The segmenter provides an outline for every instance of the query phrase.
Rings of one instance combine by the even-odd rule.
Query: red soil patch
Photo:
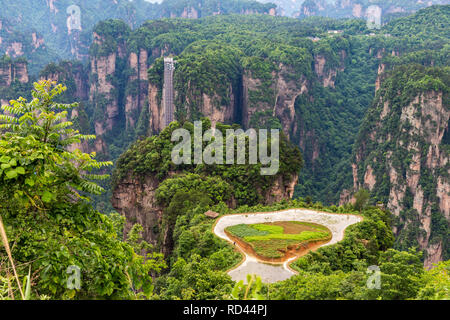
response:
[[[263,224],[280,226],[284,229],[283,233],[288,234],[298,234],[304,231],[316,231],[318,230],[313,228],[313,227],[297,223],[290,221],[276,221],[278,222],[265,223]]]
[[[293,244],[288,246],[286,251],[279,250],[282,255],[284,252],[284,256],[277,258],[269,258],[256,253],[252,246],[243,240],[233,235],[225,229],[224,231],[226,234],[241,250],[250,255],[255,257],[259,260],[265,262],[278,263],[282,263],[294,257],[300,257],[306,255],[310,251],[316,250],[322,245],[330,241],[331,239],[331,232],[329,239],[317,241],[312,241],[304,243]],[[299,224],[299,226],[304,227],[311,228],[307,226],[303,226]]]

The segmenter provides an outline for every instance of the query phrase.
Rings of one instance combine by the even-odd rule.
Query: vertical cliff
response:
[[[87,67],[81,63],[76,61],[64,61],[57,64],[53,63],[49,64],[40,72],[39,77],[41,79],[57,81],[59,83],[63,83],[68,89],[65,96],[69,96],[79,102],[87,101],[89,93],[89,71]]]
[[[296,132],[295,102],[298,96],[307,93],[307,79],[305,75],[291,76],[296,73],[291,66],[280,63],[276,65],[270,62],[264,61],[253,61],[249,63],[244,71],[242,83],[243,87],[242,116],[242,121],[245,126],[253,128],[264,127],[279,127],[288,136]],[[260,70],[256,70],[260,63],[265,65],[267,71],[263,74]]]
[[[365,188],[371,191],[376,200],[383,202],[395,216],[394,229],[399,249],[415,244],[426,251],[425,265],[429,267],[434,263],[449,257],[449,240],[448,235],[450,216],[450,176],[449,91],[449,68],[428,68],[416,66],[403,66],[389,73],[389,77],[383,80],[374,105],[369,111],[360,131],[355,150],[353,166],[354,189]]]
[[[171,151],[175,144],[171,140],[171,133],[183,125],[174,121],[171,126],[166,128],[159,134],[136,142],[119,158],[113,176],[113,185],[112,204],[117,211],[125,216],[127,221],[125,232],[129,230],[135,222],[144,225],[144,238],[155,245],[159,245],[162,252],[169,254],[172,248],[173,229],[175,225],[177,216],[181,216],[185,213],[177,211],[174,213],[172,199],[189,201],[188,198],[201,192],[202,200],[212,205],[222,202],[231,207],[239,205],[269,204],[293,197],[294,187],[298,180],[298,172],[301,168],[303,163],[300,151],[282,136],[280,144],[280,170],[275,176],[261,176],[257,165],[250,164],[221,166],[217,165],[188,165],[178,166],[173,163],[171,157]],[[203,123],[205,131],[211,127],[211,121],[205,119]],[[192,123],[186,122],[183,126],[193,131]],[[218,130],[225,130],[232,127],[220,125]],[[180,192],[185,194],[171,198]]]
[[[4,87],[8,87],[11,85],[13,72],[12,69],[12,63],[10,59],[9,60],[5,59],[1,59],[3,60],[0,65],[0,86]]]
[[[345,18],[362,18],[367,17],[370,6],[378,6],[382,9],[384,20],[390,20],[391,16],[394,17],[404,14],[411,13],[423,8],[436,4],[444,4],[444,0],[429,0],[425,1],[421,0],[412,0],[408,1],[394,0],[390,1],[380,0],[338,0],[334,1],[318,0],[305,0],[300,6],[298,11],[294,13],[294,16],[306,17],[313,16],[323,16]]]
[[[29,82],[28,64],[27,60],[23,58],[13,59],[6,55],[0,58],[0,87],[6,88],[11,86],[16,80],[18,83],[25,84]]]
[[[174,87],[174,95],[175,115],[176,119],[197,120],[204,116],[212,120],[213,126],[216,122],[227,123],[238,122],[239,117],[241,93],[241,69],[239,61],[239,52],[234,47],[207,41],[192,45],[182,54],[175,58],[175,67],[173,83]],[[140,115],[147,120],[150,133],[157,133],[164,127],[164,109],[162,103],[163,75],[163,59],[161,58],[155,61],[149,70],[148,85],[148,109]]]
[[[109,20],[100,23],[96,27],[93,34],[94,40],[90,50],[90,77],[89,100],[93,107],[93,113],[95,132],[97,139],[95,145],[96,151],[104,154],[109,152],[105,141],[113,133],[113,129],[124,127],[124,113],[126,82],[125,72],[126,72],[128,56],[126,41],[131,29],[122,21],[118,20]]]
[[[130,69],[130,74],[127,82],[125,102],[125,113],[126,129],[133,129],[135,128],[142,109],[148,106],[148,93],[149,95],[148,76],[147,72],[149,67],[148,60],[148,54],[146,50],[142,48],[136,52],[131,52],[128,57],[128,66]]]

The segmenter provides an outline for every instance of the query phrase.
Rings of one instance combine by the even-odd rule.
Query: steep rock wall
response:
[[[425,266],[430,267],[435,263],[443,259],[448,249],[448,239],[445,232],[450,220],[450,196],[449,126],[450,111],[442,92],[431,90],[418,94],[407,103],[402,103],[396,98],[387,98],[383,86],[380,90],[379,99],[372,111],[370,125],[363,128],[357,143],[353,166],[354,190],[365,188],[372,191],[376,198],[384,203],[395,217],[394,228],[399,248],[405,243],[416,244],[426,251]],[[347,201],[352,197],[348,191],[340,196],[342,201]]]
[[[307,79],[304,77],[293,79],[287,76],[292,72],[291,68],[280,63],[277,70],[272,72],[269,84],[264,80],[256,78],[250,70],[244,70],[242,83],[243,87],[243,97],[242,120],[245,127],[253,127],[270,117],[278,119],[285,134],[288,136],[296,132],[295,101],[299,95],[307,93]]]
[[[172,230],[162,229],[162,223],[164,208],[156,203],[155,194],[160,182],[155,176],[146,176],[140,179],[134,178],[130,175],[118,183],[113,191],[112,202],[113,207],[121,214],[125,216],[126,222],[124,230],[125,235],[136,222],[143,226],[143,238],[154,245],[160,245],[160,251],[167,255],[172,251]],[[286,181],[282,176],[277,177],[273,184],[263,193],[259,192],[264,198],[264,203],[269,204],[280,201],[284,199],[290,199],[293,195],[294,189],[299,177],[295,175]],[[231,199],[230,204],[235,203]]]
[[[24,84],[29,82],[29,77],[27,63],[26,61],[18,60],[15,61],[9,58],[9,61],[5,61],[0,64],[0,87],[8,87],[15,81],[17,81]]]

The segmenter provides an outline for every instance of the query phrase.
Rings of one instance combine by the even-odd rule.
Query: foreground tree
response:
[[[356,210],[357,210],[361,213],[367,204],[368,201],[370,197],[370,195],[368,191],[364,189],[360,189],[355,195],[355,202],[354,206]]]
[[[107,175],[95,174],[95,170],[113,164],[109,162],[96,162],[94,153],[88,154],[69,147],[84,140],[95,139],[94,135],[83,135],[71,127],[73,122],[67,121],[69,110],[78,104],[56,104],[55,99],[67,89],[63,86],[46,80],[34,84],[31,103],[22,98],[11,101],[9,105],[1,107],[5,114],[0,115],[0,212],[4,227],[3,245],[0,249],[0,283],[8,283],[8,298],[14,298],[20,290],[20,281],[13,282],[14,264],[20,279],[30,271],[31,298],[77,298],[82,299],[105,298],[135,298],[141,295],[150,296],[153,288],[150,273],[159,271],[164,265],[159,255],[150,255],[145,259],[134,251],[133,246],[118,237],[117,224],[108,217],[94,210],[89,202],[89,194],[99,194],[104,190],[91,180],[106,179]]]

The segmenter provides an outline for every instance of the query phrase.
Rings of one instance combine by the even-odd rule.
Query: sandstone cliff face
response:
[[[386,66],[385,64],[380,63],[378,69],[377,77],[375,85],[375,91],[378,91],[380,89],[381,85],[381,77],[385,70]]]
[[[42,36],[40,36],[35,32],[33,32],[32,35],[32,41],[34,49],[37,49],[44,45],[44,40]]]
[[[210,96],[204,93],[203,92],[202,98],[202,102],[200,112],[211,120],[213,128],[217,122],[226,123],[232,122],[237,108],[235,101],[235,95],[233,89],[230,84],[228,87],[229,96],[231,101],[230,105],[223,105],[219,103],[220,99],[219,95]]]
[[[90,153],[90,149],[91,149],[89,146],[88,141],[84,140],[79,143],[75,143],[68,146],[67,148],[69,152],[72,152],[76,150],[79,150],[84,153]],[[79,116],[79,110],[77,109],[72,109],[70,116],[70,121],[75,121]]]
[[[0,87],[8,87],[15,81],[22,83],[29,83],[29,77],[28,73],[27,62],[23,61],[17,61],[11,60],[10,62],[6,62],[0,65]]]
[[[112,203],[113,207],[126,218],[126,222],[124,230],[125,235],[136,222],[143,226],[143,238],[154,245],[158,245],[158,235],[157,231],[161,224],[162,214],[162,208],[156,204],[155,192],[159,185],[159,181],[154,177],[148,176],[141,182],[134,178],[129,177],[119,183],[113,192]]]
[[[91,84],[90,91],[90,96],[91,100],[95,100],[95,96],[101,95],[108,100],[105,110],[106,112],[106,126],[107,130],[111,130],[113,126],[114,122],[114,118],[118,113],[118,105],[117,101],[113,95],[112,91],[114,87],[107,77],[114,74],[115,70],[116,57],[116,53],[114,53],[106,57],[92,58],[91,63],[91,74],[97,76],[98,81]]]
[[[286,181],[280,176],[276,179],[271,187],[265,192],[263,196],[266,204],[270,204],[282,201],[284,199],[291,199],[294,194],[294,189],[298,182],[298,175],[293,175],[290,180]]]
[[[326,9],[330,8],[329,7],[329,6],[325,0],[316,0],[313,2],[303,3],[300,9],[300,13],[298,13],[293,16],[305,16],[305,17],[317,15],[325,15],[326,13]]]
[[[124,52],[120,48],[120,44],[118,50],[107,55],[94,55],[90,57],[90,76],[91,78],[89,92],[89,101],[94,104],[97,114],[102,114],[102,119],[95,119],[95,133],[97,136],[97,140],[101,140],[103,135],[112,130],[118,119],[117,118],[119,114],[119,103],[116,89],[111,81],[116,71],[116,66],[117,58],[119,57],[123,58]],[[94,43],[101,46],[104,40],[102,37],[94,32]],[[97,149],[96,152],[105,152],[108,150],[102,149]],[[104,145],[96,142],[96,148]]]
[[[20,82],[21,83],[28,83],[29,81],[28,71],[26,62],[16,62],[14,65],[14,78]]]
[[[172,247],[172,231],[167,228],[163,231],[162,224],[163,212],[164,208],[157,204],[155,194],[160,182],[153,176],[147,176],[142,179],[138,179],[134,178],[130,175],[118,183],[113,191],[112,202],[113,207],[121,214],[125,216],[126,222],[124,230],[125,235],[136,222],[140,224],[144,227],[143,238],[154,245],[159,245],[162,252],[166,255],[170,254]],[[286,182],[282,176],[277,177],[271,187],[262,194],[265,204],[269,204],[283,200],[292,198],[294,192],[294,188],[298,181],[298,176],[294,175]],[[231,205],[236,202],[231,200],[229,204]]]
[[[227,98],[228,103],[224,103],[223,97],[220,96],[215,92],[208,94],[204,92],[198,94],[199,90],[188,82],[186,92],[182,95],[175,88],[174,93],[174,102],[176,110],[185,109],[187,119],[195,118],[199,114],[210,119],[213,127],[217,122],[226,123],[230,123],[234,121],[238,110],[238,100],[235,93],[236,89],[229,83],[227,86],[225,95]],[[159,133],[164,127],[165,112],[161,96],[162,92],[162,88],[156,84],[148,83],[148,99],[149,121],[149,126],[151,133]]]
[[[75,86],[69,89],[73,89],[74,91],[70,93],[76,101],[84,101],[88,99],[89,92],[89,83],[87,70],[85,68],[81,63],[74,63],[66,61],[59,64],[58,66],[54,65],[48,65],[48,69],[44,69],[41,73],[40,80],[50,80],[55,81],[59,83],[66,84],[73,82]]]
[[[325,57],[319,55],[315,57],[315,65],[314,63],[316,73],[322,83],[324,87],[330,87],[334,88],[336,75],[337,75],[337,71],[333,69],[328,69],[326,73],[325,71],[325,67],[326,61]]]
[[[319,0],[307,1],[309,2],[304,1],[301,6],[299,12],[294,13],[294,16],[311,16],[315,15],[345,18],[363,18],[367,16],[369,11],[370,6],[375,5],[379,6],[382,10],[383,14],[390,14],[404,12],[414,12],[421,8],[427,7],[436,4],[443,4],[443,2],[438,0],[396,1],[376,1],[344,0],[329,1]],[[294,10],[298,10],[297,6]],[[283,4],[282,7],[287,6]]]
[[[268,112],[274,117],[280,120],[284,132],[288,137],[297,131],[296,125],[295,108],[295,102],[298,96],[307,93],[307,79],[303,76],[298,79],[292,79],[288,77],[292,71],[289,66],[286,66],[280,63],[278,67],[278,71],[272,71],[272,77],[271,84],[269,88],[262,87],[262,80],[253,77],[251,71],[244,71],[243,80],[243,100],[242,117],[244,126],[247,127],[251,126],[252,122],[259,122],[257,118],[257,113]],[[254,92],[273,92],[273,102],[263,101],[252,101],[250,97]]]
[[[128,58],[128,64],[132,72],[128,79],[127,91],[125,105],[125,114],[126,128],[128,129],[135,128],[138,118],[142,108],[147,107],[146,104],[148,96],[148,77],[147,73],[148,67],[148,54],[146,50],[140,49],[139,53],[131,52]]]
[[[162,106],[161,100],[158,96],[158,92],[160,89],[155,85],[149,82],[148,93],[148,99],[149,105],[148,103],[149,115],[150,115],[149,120],[149,129],[150,133],[156,133],[161,131],[164,127],[164,109]]]
[[[6,49],[6,54],[14,58],[22,56],[24,53],[23,48],[23,44],[20,42],[12,42]]]
[[[438,224],[450,221],[450,181],[449,177],[450,169],[448,145],[448,141],[443,141],[446,134],[448,138],[450,110],[444,103],[442,92],[429,91],[418,95],[400,110],[390,101],[381,97],[377,106],[374,126],[371,131],[366,133],[358,146],[353,167],[354,189],[365,188],[369,190],[374,190],[386,188],[386,206],[397,218],[394,228],[397,237],[404,238],[415,238],[420,247],[426,250],[425,266],[430,267],[435,263],[442,260],[446,238],[432,237],[436,230]],[[374,151],[374,145],[387,146],[379,151]],[[343,201],[349,200],[349,192],[341,195]],[[395,130],[386,128],[392,127],[396,118],[399,126],[394,126]]]
[[[324,87],[328,87],[335,88],[335,84],[336,76],[338,71],[345,71],[345,60],[347,55],[345,50],[341,50],[339,53],[339,65],[335,66],[331,66],[327,65],[327,58],[323,55],[319,54],[314,57],[314,70],[320,81]]]
[[[7,64],[0,66],[0,86],[4,87],[8,87],[11,85],[12,79],[12,64]]]
[[[199,18],[199,14],[197,10],[195,8],[191,7],[185,7],[181,15],[182,18],[190,18],[195,19]]]

